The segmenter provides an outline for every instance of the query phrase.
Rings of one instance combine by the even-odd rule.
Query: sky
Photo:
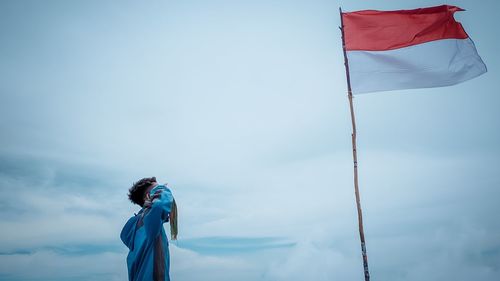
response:
[[[368,9],[388,10],[407,9],[445,4],[435,0],[384,1],[228,1],[0,1],[0,165],[0,281],[126,280],[126,248],[118,237],[124,223],[140,209],[128,201],[127,189],[141,177],[154,176],[171,187],[179,208],[179,239],[170,243],[172,281],[230,281],[363,280],[363,276],[352,175],[351,128],[339,27],[339,6],[345,11]],[[450,87],[384,92],[355,96],[354,102],[357,121],[360,188],[371,280],[495,280],[500,272],[500,223],[498,219],[500,190],[500,98],[497,85],[500,70],[496,16],[500,2],[459,0],[448,3],[467,10],[455,15],[472,39],[489,70],[484,76]]]

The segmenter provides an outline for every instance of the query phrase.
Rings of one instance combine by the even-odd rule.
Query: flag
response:
[[[474,44],[460,23],[455,20],[453,16],[456,11],[465,11],[457,6],[442,5],[440,6],[410,10],[384,11],[369,10],[341,13],[343,25],[345,50],[347,55],[352,93],[357,94],[381,91],[450,86],[474,78],[486,72],[487,69],[477,52]]]

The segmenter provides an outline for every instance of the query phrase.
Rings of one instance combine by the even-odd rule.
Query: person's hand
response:
[[[149,207],[153,204],[155,200],[161,198],[161,194],[162,192],[167,190],[168,189],[167,184],[169,183],[166,183],[162,185],[158,185],[157,187],[153,188],[154,192],[152,196],[150,193],[146,194],[146,198],[145,200],[144,207],[148,208]]]
[[[152,196],[150,196],[150,201],[153,202],[155,201],[153,200],[160,198],[161,196],[162,191],[163,193],[163,188],[160,188],[156,190]]]
[[[148,193],[146,196],[143,206],[145,208],[150,208],[152,205],[155,199],[160,198],[161,196],[162,189],[157,189],[153,195],[152,195]]]

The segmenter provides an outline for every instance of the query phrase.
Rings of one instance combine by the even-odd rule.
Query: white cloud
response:
[[[93,255],[82,255],[76,256],[60,255],[51,251],[39,251],[32,254],[24,254],[0,255],[0,270],[3,276],[9,280],[75,280],[81,281],[100,280],[106,280],[115,281],[127,279],[127,275],[124,255],[116,253],[104,253]]]
[[[224,281],[239,280],[245,281],[258,280],[261,273],[259,267],[253,262],[245,259],[241,257],[233,256],[220,257],[201,255],[185,249],[179,248],[172,244],[170,245],[171,261],[171,278],[174,280],[183,280],[188,281],[205,280],[209,281],[224,280]]]

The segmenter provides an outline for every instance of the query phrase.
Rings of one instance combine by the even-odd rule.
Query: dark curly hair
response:
[[[133,186],[129,189],[129,193],[128,196],[131,202],[135,204],[137,204],[143,207],[144,201],[144,194],[148,187],[149,187],[154,183],[156,182],[156,177],[152,177],[148,178],[143,178],[141,179],[137,182],[133,184]]]

